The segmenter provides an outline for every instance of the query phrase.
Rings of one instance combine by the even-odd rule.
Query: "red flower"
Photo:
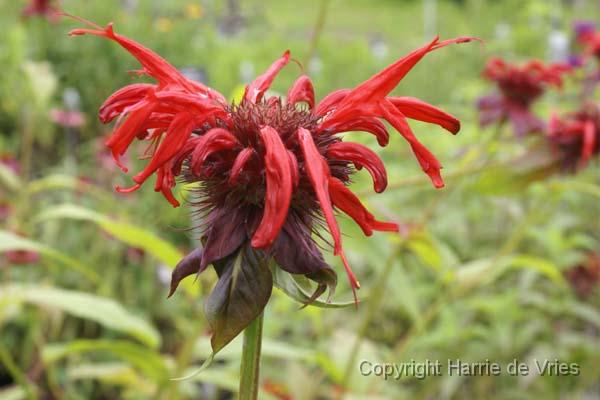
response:
[[[522,136],[529,133],[542,132],[544,128],[544,123],[529,110],[533,102],[543,94],[547,86],[562,87],[563,82],[562,75],[571,69],[565,64],[558,64],[546,65],[536,59],[521,65],[509,64],[500,58],[492,58],[488,62],[483,72],[485,78],[496,83],[501,93],[484,97],[479,100],[478,105],[480,112],[480,123],[482,127],[494,123],[499,123],[506,120],[510,121],[517,136]]]
[[[584,24],[578,30],[576,26],[576,38],[577,42],[583,47],[583,58],[584,60],[590,57],[595,57],[600,60],[600,32],[597,31],[593,25]]]
[[[575,266],[565,271],[565,275],[571,284],[576,293],[579,297],[584,299],[588,297],[600,282],[600,254],[595,254],[593,253],[589,255],[587,262]]]
[[[286,52],[248,86],[241,104],[228,104],[222,95],[208,87],[189,80],[157,54],[130,39],[115,33],[111,24],[105,28],[72,30],[71,35],[93,34],[115,41],[137,58],[143,67],[140,73],[156,78],[157,84],[133,84],[120,89],[107,99],[100,109],[100,120],[105,123],[117,118],[116,129],[107,142],[117,163],[135,139],[151,142],[149,161],[144,169],[133,177],[135,184],[129,189],[116,189],[124,193],[136,190],[152,175],[156,176],[155,190],[161,192],[173,206],[180,205],[171,192],[176,183],[175,177],[200,184],[194,205],[205,217],[204,251],[194,251],[181,262],[174,276],[174,287],[186,275],[204,270],[208,264],[226,258],[250,241],[252,247],[272,256],[279,266],[287,272],[315,277],[324,270],[331,271],[310,235],[322,217],[333,239],[334,253],[342,258],[353,289],[359,288],[359,284],[348,264],[343,251],[341,234],[334,213],[335,206],[356,220],[367,236],[374,231],[398,231],[398,224],[378,221],[347,188],[354,169],[365,168],[373,176],[375,192],[383,192],[388,182],[383,163],[374,152],[359,144],[344,142],[336,134],[352,130],[359,130],[374,134],[384,147],[390,138],[382,120],[389,122],[408,142],[422,168],[430,177],[436,187],[443,187],[440,163],[415,136],[407,122],[407,117],[436,124],[455,134],[460,128],[459,120],[433,106],[413,98],[388,96],[401,80],[427,53],[453,43],[469,42],[473,38],[460,38],[444,41],[437,39],[405,56],[353,89],[344,89],[331,93],[316,105],[312,82],[306,75],[299,77],[288,92],[287,101],[277,97],[265,98],[265,94],[278,73],[290,60],[290,52]]]
[[[600,151],[600,106],[593,102],[586,102],[579,111],[560,117],[555,113],[551,116],[549,127],[549,138],[559,155],[564,167],[569,170],[575,170],[579,168],[585,167],[593,155],[597,155]]]
[[[68,110],[55,108],[50,110],[50,117],[51,121],[62,126],[66,128],[77,128],[82,127],[85,123],[85,115],[81,112],[74,110]]]
[[[30,0],[30,3],[24,8],[21,15],[25,18],[36,16],[40,16],[46,18],[49,22],[54,22],[58,21],[59,17],[58,12],[61,10],[56,6],[52,5],[53,0]]]

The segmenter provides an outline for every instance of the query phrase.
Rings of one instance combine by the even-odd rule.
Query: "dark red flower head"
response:
[[[55,1],[51,0],[30,0],[29,4],[24,8],[21,15],[25,18],[36,16],[40,16],[45,18],[51,22],[56,22],[59,18],[58,12],[60,11],[59,7],[54,5]]]
[[[522,65],[510,64],[499,58],[492,58],[488,62],[483,72],[485,78],[497,84],[500,93],[481,98],[477,104],[480,111],[480,124],[484,126],[505,121],[510,121],[516,135],[520,136],[530,133],[543,131],[544,123],[532,113],[530,109],[531,104],[543,94],[547,86],[562,87],[563,83],[563,74],[571,69],[568,65],[559,63],[547,65],[535,59]]]
[[[600,60],[600,32],[596,30],[594,22],[583,21],[575,25],[575,29],[576,39],[577,43],[583,48],[583,54],[582,56],[584,60],[590,57],[595,57]]]
[[[600,107],[596,102],[589,101],[584,103],[582,107],[579,111],[567,114],[561,117],[554,113],[551,117],[549,125],[549,137],[558,154],[565,168],[572,171],[584,167],[594,155],[600,154]]]
[[[565,271],[565,275],[571,284],[576,293],[580,298],[584,299],[588,297],[598,285],[600,282],[600,253],[590,253],[586,261],[578,265],[572,267]]]
[[[174,207],[180,205],[171,192],[178,176],[184,181],[198,183],[197,198],[191,202],[205,218],[204,248],[189,255],[175,272],[175,285],[183,276],[204,270],[207,265],[222,260],[247,245],[272,257],[282,269],[293,274],[303,274],[318,281],[323,270],[331,271],[310,235],[323,222],[332,236],[334,254],[341,256],[353,289],[360,287],[344,255],[340,230],[334,214],[335,208],[349,215],[368,236],[375,231],[399,231],[395,223],[378,221],[348,188],[351,173],[364,168],[372,175],[375,192],[382,192],[387,186],[387,175],[383,163],[373,151],[361,144],[342,141],[336,134],[349,131],[362,131],[373,134],[383,147],[389,142],[389,134],[382,120],[389,122],[408,142],[419,163],[437,188],[443,186],[440,163],[414,135],[406,119],[410,118],[439,125],[454,134],[459,131],[460,125],[457,119],[431,105],[411,97],[390,97],[390,93],[402,79],[427,53],[453,43],[469,42],[472,38],[460,38],[444,41],[434,40],[397,61],[353,89],[342,89],[329,94],[316,105],[312,81],[305,75],[299,77],[289,90],[286,99],[264,96],[279,71],[290,62],[290,54],[288,50],[247,87],[240,104],[229,104],[221,94],[206,86],[188,79],[161,57],[134,41],[115,33],[111,24],[104,28],[72,30],[71,35],[93,34],[115,41],[137,58],[143,68],[138,72],[153,77],[157,84],[136,83],[122,88],[107,99],[100,109],[100,120],[106,123],[116,119],[116,129],[107,142],[117,163],[135,139],[149,142],[146,167],[133,177],[135,184],[128,189],[117,188],[121,193],[139,189],[152,176],[156,176],[155,191],[161,192]]]

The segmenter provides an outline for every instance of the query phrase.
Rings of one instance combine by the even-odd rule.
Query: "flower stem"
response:
[[[262,313],[244,329],[244,333],[242,355],[240,373],[239,400],[257,400],[258,396],[260,359],[262,338],[263,322],[263,313]]]
[[[304,60],[304,66],[308,68],[310,62],[314,56],[316,51],[317,45],[321,35],[327,18],[327,14],[328,10],[329,0],[321,0],[316,22],[312,31],[311,36],[309,47]]]

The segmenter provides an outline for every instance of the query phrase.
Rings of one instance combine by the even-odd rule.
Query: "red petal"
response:
[[[458,133],[460,129],[460,120],[436,107],[413,97],[388,97],[388,100],[403,114],[408,118],[439,125],[450,132],[454,134]]]
[[[378,144],[384,148],[389,142],[389,134],[385,126],[381,121],[374,117],[357,117],[350,120],[341,122],[333,127],[329,127],[326,131],[332,134],[351,131],[361,131],[373,134],[377,139]]]
[[[155,94],[156,99],[159,101],[160,109],[159,111],[170,113],[185,111],[194,112],[195,114],[214,113],[221,115],[225,115],[225,110],[221,104],[215,102],[197,95],[178,91],[160,91]]]
[[[156,106],[156,102],[151,100],[144,100],[136,105],[129,113],[129,115],[125,121],[121,125],[117,127],[113,134],[107,139],[106,144],[111,150],[113,157],[120,168],[125,172],[128,170],[121,164],[119,159],[120,155],[123,155],[131,143],[142,130],[144,122],[154,110]]]
[[[358,302],[356,294],[356,289],[360,289],[360,285],[348,263],[343,251],[340,231],[333,213],[333,209],[329,191],[330,171],[327,163],[318,150],[312,138],[312,133],[304,128],[299,128],[297,132],[301,149],[305,160],[304,164],[328,226],[331,234],[334,240],[334,255],[339,255],[342,259],[347,275],[348,276],[356,303]]]
[[[300,181],[298,162],[296,157],[292,151],[288,150],[287,150],[290,166],[290,170],[294,187],[297,187],[299,184],[299,179]]]
[[[172,167],[172,162],[167,162],[168,166],[163,166],[158,169],[156,177],[155,191],[160,191],[163,195],[174,207],[178,207],[180,204],[175,198],[171,190],[171,188],[175,186],[175,183],[173,175],[171,171]]]
[[[413,152],[425,173],[427,173],[436,188],[440,188],[445,186],[440,173],[441,165],[432,153],[424,146],[420,143],[414,135],[403,114],[398,111],[389,101],[383,101],[380,106],[384,117],[395,129],[399,131],[402,135],[409,143]]]
[[[294,105],[299,102],[304,102],[308,103],[310,110],[314,107],[315,98],[313,85],[309,77],[305,75],[301,75],[295,82],[288,92],[287,97],[287,103]]]
[[[161,87],[172,85],[176,86],[191,92],[200,92],[211,98],[225,102],[224,96],[197,82],[194,82],[184,77],[179,71],[160,56],[151,50],[132,40],[126,37],[115,33],[113,29],[113,23],[106,26],[103,30],[91,29],[76,29],[71,31],[69,35],[81,35],[88,34],[105,37],[118,43],[138,60],[146,73],[159,81]]]
[[[323,98],[319,103],[316,108],[315,113],[316,115],[323,116],[333,109],[335,106],[351,92],[351,89],[339,89],[333,92],[332,92]]]
[[[427,53],[453,43],[464,43],[475,39],[473,38],[460,38],[452,39],[440,42],[437,36],[432,42],[414,51],[390,65],[355,88],[340,102],[333,113],[326,118],[322,125],[324,129],[340,121],[348,119],[358,113],[372,112],[376,108],[378,103],[386,97],[398,84],[406,75]]]
[[[158,148],[143,171],[136,175],[133,180],[140,185],[152,174],[166,163],[172,160],[183,147],[190,136],[194,127],[193,116],[189,113],[181,113],[174,117],[168,129],[165,137],[160,144]]]
[[[104,123],[108,123],[116,117],[126,111],[126,108],[131,106],[139,102],[144,99],[150,90],[151,90],[157,87],[151,84],[131,84],[120,89],[114,93],[104,102],[99,111],[99,119]]]
[[[330,176],[329,166],[319,152],[312,138],[312,133],[304,128],[299,128],[297,132],[300,146],[304,156],[304,164],[310,180],[318,200],[331,234],[334,240],[334,254],[336,255],[340,253],[342,249],[341,244],[341,236],[340,231],[334,216],[328,189],[328,184]]]
[[[260,135],[266,150],[264,158],[266,181],[265,206],[262,219],[252,238],[251,245],[256,248],[265,248],[270,246],[276,238],[285,222],[287,217],[292,193],[292,178],[290,170],[290,164],[286,149],[278,132],[273,128],[269,126],[265,126],[260,131]]]
[[[270,87],[275,77],[279,72],[290,60],[290,53],[288,49],[282,57],[277,60],[270,66],[266,72],[255,79],[251,84],[246,87],[245,100],[255,103],[261,100],[264,94]]]
[[[202,166],[208,156],[219,151],[232,149],[240,144],[232,133],[222,128],[213,128],[200,137],[197,141],[191,157],[191,168],[193,173],[199,176],[201,171]]]
[[[371,236],[373,230],[382,231],[399,232],[399,226],[394,223],[377,221],[371,213],[365,208],[357,197],[337,178],[331,177],[329,181],[329,192],[334,205],[352,218],[361,228],[366,236]]]
[[[594,122],[589,120],[585,122],[583,136],[583,145],[582,149],[580,165],[585,166],[588,162],[592,155],[596,144],[596,131]]]
[[[245,148],[238,153],[235,160],[230,172],[229,183],[233,185],[237,183],[237,180],[244,167],[246,163],[256,152],[251,148]]]
[[[362,144],[346,142],[338,142],[329,146],[327,153],[328,157],[352,162],[366,168],[372,176],[374,183],[374,190],[378,193],[384,191],[387,185],[387,176],[384,164],[378,156],[371,150]]]

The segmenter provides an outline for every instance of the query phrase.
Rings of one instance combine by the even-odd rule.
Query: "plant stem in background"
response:
[[[259,378],[260,360],[262,337],[263,323],[263,312],[257,318],[246,327],[244,331],[242,355],[240,373],[239,400],[258,400]]]
[[[35,400],[38,398],[35,393],[35,388],[31,382],[28,379],[25,373],[19,369],[19,367],[12,358],[10,354],[3,344],[0,342],[0,364],[2,364],[13,378],[23,389],[25,393],[25,397],[29,400]]]
[[[303,63],[304,66],[308,68],[309,64],[313,57],[315,53],[319,39],[323,30],[327,16],[329,0],[321,0],[318,16],[311,34],[311,37],[309,47]]]

